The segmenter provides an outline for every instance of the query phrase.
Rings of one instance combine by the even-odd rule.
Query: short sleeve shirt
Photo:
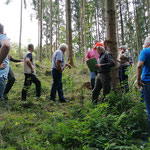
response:
[[[96,58],[97,61],[99,57],[99,56],[98,52],[94,49],[90,50],[89,50],[86,55],[86,59],[87,58],[89,59]]]
[[[143,69],[142,72],[142,81],[150,81],[150,48],[146,48],[142,50],[139,57],[139,61],[143,61],[144,63]]]
[[[57,69],[58,71],[58,68],[56,64],[56,61],[60,61],[61,63],[62,68],[64,69],[65,66],[64,55],[62,51],[58,49],[58,50],[55,51],[53,55],[52,64],[52,69]]]
[[[0,69],[0,77],[2,77],[6,79],[7,79],[8,74],[9,70],[9,63],[8,56],[4,59],[3,63],[5,64],[5,68],[4,69]],[[1,41],[4,40],[8,40],[7,36],[3,34],[0,34],[0,48],[1,48]],[[0,49],[0,50],[1,50],[1,49]]]
[[[35,65],[32,55],[32,54],[29,50],[24,56],[24,73],[27,74],[36,74]],[[29,58],[34,69],[34,73],[31,73],[31,69],[26,62],[26,58]]]

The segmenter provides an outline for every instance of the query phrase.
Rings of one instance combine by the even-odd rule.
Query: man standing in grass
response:
[[[65,43],[61,43],[63,44],[60,44],[59,49],[54,52],[52,62],[52,66],[51,71],[53,79],[53,83],[51,88],[50,99],[51,100],[54,102],[55,102],[56,94],[57,90],[58,91],[59,99],[59,101],[63,103],[64,102],[66,102],[65,97],[64,99],[63,88],[62,77],[62,73],[66,65],[67,66],[70,68],[71,68],[71,65],[69,64],[65,64],[64,55],[64,54],[68,48],[68,47]]]
[[[33,50],[34,52],[34,48],[33,44],[29,44],[28,46],[28,50],[26,54],[24,56],[24,73],[25,77],[24,86],[22,90],[22,101],[26,101],[26,97],[27,91],[31,85],[32,83],[33,82],[36,86],[36,96],[38,99],[41,95],[41,83],[37,77],[36,78],[36,73],[34,61],[32,55]]]
[[[111,68],[116,65],[115,64],[114,60],[112,56],[109,52],[105,50],[103,44],[99,42],[95,45],[95,47],[96,49],[99,54],[100,55],[98,60],[98,64],[97,64],[94,66],[98,69],[97,71],[98,73],[96,81],[94,88],[92,92],[92,102],[93,104],[97,104],[99,95],[102,88],[103,90],[103,99],[104,99],[106,95],[110,92],[111,88],[111,84],[110,86],[111,80]]]
[[[97,61],[99,57],[99,55],[95,48],[95,44],[99,42],[96,40],[95,40],[94,44],[94,48],[88,51],[85,58],[87,60],[94,58],[96,58]],[[95,81],[97,73],[96,71],[94,72],[90,72],[90,80],[92,91],[94,89]]]
[[[138,62],[137,69],[137,83],[139,88],[142,88],[143,96],[145,103],[146,107],[146,111],[148,118],[149,135],[150,138],[150,36],[148,36],[145,41],[143,47],[144,47],[141,51]]]
[[[0,100],[2,100],[3,92],[4,94],[5,84],[5,78],[6,80],[8,75],[9,69],[9,63],[8,56],[7,56],[10,50],[10,45],[9,41],[7,37],[4,33],[4,28],[2,24],[0,24]]]

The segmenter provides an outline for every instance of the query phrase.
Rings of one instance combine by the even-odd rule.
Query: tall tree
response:
[[[68,61],[72,66],[73,64],[73,58],[72,43],[72,36],[71,21],[71,5],[70,0],[66,0],[66,35],[67,43],[69,51],[68,52]]]
[[[115,0],[106,0],[107,2],[106,7],[107,5],[107,23],[106,21],[107,25],[107,37],[108,47],[107,47],[109,52],[112,53],[113,56],[115,61],[115,66],[112,71],[112,87],[114,91],[118,85],[119,81],[118,73],[117,62],[117,46],[116,31],[116,24],[115,9]]]
[[[19,48],[18,53],[20,59],[21,57],[21,45],[22,31],[22,16],[23,4],[22,0],[20,0],[21,3],[20,8],[20,27],[19,40]]]
[[[42,46],[43,32],[43,0],[40,0],[40,51],[39,55],[40,53],[39,57],[39,61],[42,62]]]

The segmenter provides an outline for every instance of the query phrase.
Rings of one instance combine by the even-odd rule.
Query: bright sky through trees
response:
[[[2,23],[5,27],[5,32],[7,35],[9,39],[10,37],[11,42],[14,42],[18,43],[19,42],[19,38],[20,20],[20,4],[18,0],[15,0],[8,5],[4,4],[4,0],[0,0],[0,23]],[[37,20],[33,17],[31,22],[31,18],[30,16],[33,11],[31,7],[31,5],[27,5],[27,9],[24,9],[23,7],[23,18],[22,35],[22,43],[24,46],[28,44],[28,43],[32,43],[35,45],[37,45],[38,41],[38,27]]]

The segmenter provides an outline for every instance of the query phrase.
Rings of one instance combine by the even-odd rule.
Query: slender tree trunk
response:
[[[41,63],[42,61],[42,41],[43,33],[42,35],[43,31],[43,0],[40,0],[40,59],[39,59]]]
[[[66,31],[67,35],[66,36],[68,48],[68,61],[70,65],[71,63],[72,67],[74,65],[73,62],[73,58],[72,43],[72,36],[71,21],[71,7],[70,0],[66,0]]]
[[[150,0],[147,0],[147,6],[148,18],[148,26],[150,27]],[[150,28],[147,28],[149,29],[148,33],[150,33]]]
[[[52,34],[53,29],[52,24],[53,26],[52,19],[52,7],[53,3],[52,5],[52,0],[50,0],[50,60],[52,63],[52,47],[53,47],[52,43],[53,33]]]
[[[124,28],[123,23],[122,10],[121,0],[119,0],[119,4],[120,12],[120,17],[121,29],[121,33],[122,45],[124,45],[125,44],[124,39]]]
[[[20,14],[20,28],[19,41],[19,48],[18,52],[19,56],[19,60],[21,57],[21,45],[22,31],[22,14],[23,8],[23,4],[22,0],[21,1]]]
[[[112,53],[113,57],[115,61],[115,66],[112,71],[112,87],[114,91],[119,84],[118,70],[117,63],[117,46],[116,31],[116,24],[115,9],[115,0],[106,0],[107,2],[107,36],[108,44],[108,48],[107,48],[110,53]]]

